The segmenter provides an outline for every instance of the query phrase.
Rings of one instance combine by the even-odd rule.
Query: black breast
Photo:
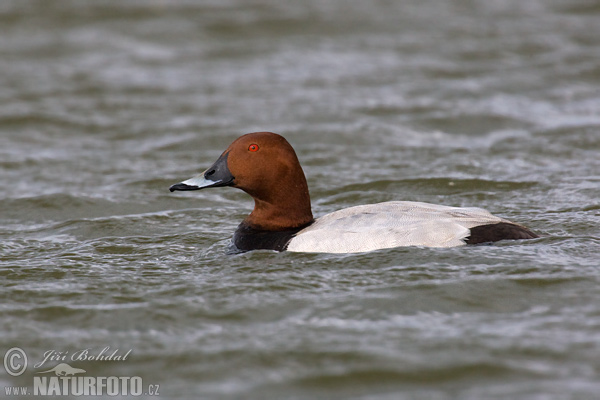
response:
[[[269,250],[284,251],[292,238],[301,230],[311,224],[309,224],[293,229],[281,231],[269,231],[253,228],[243,222],[238,227],[232,239],[234,245],[238,250],[245,251],[264,249]]]
[[[476,244],[489,242],[493,242],[501,240],[507,240],[530,239],[540,237],[530,230],[522,226],[504,222],[477,226],[470,229],[470,236],[465,240],[467,244]]]

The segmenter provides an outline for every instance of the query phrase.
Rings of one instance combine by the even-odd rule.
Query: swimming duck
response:
[[[241,222],[233,236],[232,244],[241,251],[264,249],[300,252],[351,253],[406,246],[451,247],[510,239],[529,239],[538,237],[535,233],[523,226],[495,216],[482,208],[463,208],[408,201],[394,201],[350,207],[313,219],[307,182],[294,149],[283,136],[269,132],[256,132],[243,135],[234,141],[221,155],[213,165],[197,176],[171,186],[170,192],[229,186],[241,189],[253,197],[255,203],[253,211]]]

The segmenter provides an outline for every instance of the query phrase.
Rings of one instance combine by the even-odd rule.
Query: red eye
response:
[[[251,144],[248,148],[249,151],[251,152],[255,152],[259,150],[259,146],[256,144]]]

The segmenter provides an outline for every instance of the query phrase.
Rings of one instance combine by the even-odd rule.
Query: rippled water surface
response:
[[[1,369],[0,386],[27,386],[31,396],[35,373],[58,364],[58,359],[36,368],[48,350],[62,351],[71,366],[86,370],[86,376],[140,376],[146,388],[159,384],[162,399],[598,399],[600,384],[600,6],[593,0],[349,1],[336,0],[278,1],[14,1],[0,3],[0,280],[0,351],[19,346],[30,361],[25,373],[14,378]],[[253,206],[249,196],[232,188],[169,194],[168,187],[208,167],[237,135],[262,129],[283,134],[296,149],[308,178],[315,216],[353,205],[392,200],[407,200],[486,208],[495,214],[524,224],[544,236],[537,240],[448,249],[402,248],[352,255],[252,252],[229,256],[226,251],[232,231]],[[71,360],[71,355],[85,348],[97,353],[104,347],[130,353],[124,361]]]

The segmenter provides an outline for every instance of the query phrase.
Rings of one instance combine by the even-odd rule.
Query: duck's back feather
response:
[[[465,239],[469,237],[471,227],[504,223],[516,225],[479,208],[460,208],[417,202],[392,201],[383,203],[357,206],[348,208],[331,213],[317,219],[313,224],[297,233],[287,246],[288,251],[305,252],[349,253],[405,246],[450,247],[465,245]]]

